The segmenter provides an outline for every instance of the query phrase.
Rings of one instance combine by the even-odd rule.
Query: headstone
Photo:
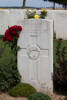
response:
[[[17,9],[11,9],[9,14],[9,18],[8,21],[9,19],[9,24],[10,26],[15,25],[20,25],[22,21],[24,18],[25,14],[25,10],[19,9],[21,10]]]
[[[25,14],[25,10],[19,9],[21,10],[17,9],[12,9],[8,10],[10,9],[5,10],[7,9],[4,9],[0,10],[0,35],[4,35],[6,30],[7,28],[8,30],[8,26],[11,27],[9,26],[17,25],[21,25],[21,23],[24,18]]]
[[[60,11],[56,11],[55,13],[54,26],[56,34],[57,39],[61,38],[67,40],[67,11],[65,10],[61,11],[63,10],[58,10]]]
[[[8,10],[0,10],[0,35],[4,35],[5,31],[8,27],[9,26],[8,22],[8,18],[9,12]]]
[[[18,68],[20,73],[22,77],[22,80],[21,81],[23,82],[32,84],[38,91],[48,91],[53,92],[53,84],[52,80],[53,66],[53,26],[52,21],[50,21],[42,19],[24,19],[22,23],[23,29],[22,33],[21,33],[18,41],[18,45],[19,45],[21,49],[18,53]]]

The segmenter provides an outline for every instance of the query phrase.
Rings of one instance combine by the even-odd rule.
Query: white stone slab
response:
[[[67,10],[63,10],[65,11],[57,11],[55,12],[54,25],[57,39],[60,38],[67,40]]]
[[[17,25],[21,25],[21,23],[24,18],[25,14],[25,10],[19,9],[21,10],[15,9],[8,10],[10,9],[4,10],[5,9],[1,10],[0,11],[0,35],[4,35],[6,30],[8,27],[8,26]]]
[[[9,12],[10,11],[6,10],[7,11],[4,10],[0,11],[0,35],[3,35],[4,34],[6,29],[7,29],[9,24],[8,23],[8,18]]]
[[[53,49],[52,51],[53,47],[53,25],[52,21],[37,19],[39,20],[35,19],[25,19],[22,23],[23,29],[22,34],[21,32],[20,37],[18,41],[18,45],[22,48],[18,53],[18,68],[20,73],[22,77],[22,82],[30,83],[31,84],[36,87],[38,91],[42,91],[41,90],[45,91],[49,91],[53,92],[52,74],[53,72]]]

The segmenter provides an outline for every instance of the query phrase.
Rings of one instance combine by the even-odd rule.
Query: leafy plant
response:
[[[54,39],[56,39],[56,33],[54,31],[53,38]]]
[[[26,13],[28,19],[33,18],[34,18],[34,17],[36,13],[36,11],[34,10],[27,10]]]
[[[28,100],[51,100],[51,99],[48,95],[41,93],[36,93],[34,94],[30,96],[29,96]]]
[[[8,45],[4,48],[3,54],[0,56],[0,92],[5,92],[9,90],[9,89],[13,87],[20,82],[20,78],[21,78],[19,73],[17,69],[16,57],[13,53]]]
[[[45,18],[47,15],[47,11],[44,9],[41,11],[40,18],[45,19]]]
[[[67,97],[65,97],[64,100],[67,100]]]
[[[34,18],[39,19],[37,18],[45,19],[46,15],[47,17],[47,12],[44,8],[39,15],[37,14],[35,10],[27,10],[26,13],[28,19]]]
[[[64,92],[67,92],[67,58],[66,60],[67,56],[67,50],[66,52],[67,48],[67,47],[63,47],[62,49],[62,41],[64,40],[60,39],[58,41],[57,50],[57,54],[56,52],[57,58],[57,62],[59,67],[57,68],[58,67],[54,67],[54,73],[53,77],[54,83],[54,89],[58,92],[62,92],[60,91]],[[55,63],[54,66],[56,66]]]
[[[2,39],[4,35],[0,35],[0,39]]]
[[[27,97],[35,93],[36,93],[36,89],[32,86],[28,84],[24,83],[19,83],[19,84],[15,86],[15,87],[10,90],[9,91],[9,95],[16,97]]]
[[[17,53],[18,47],[17,46],[17,42],[20,32],[22,29],[22,27],[21,26],[13,25],[15,26],[8,27],[8,29],[6,31],[4,36],[3,37],[3,42],[4,48],[1,47],[0,52],[0,91],[4,91],[3,92],[7,91],[12,87],[19,83],[20,82],[20,78],[21,78],[17,68]],[[4,50],[2,50],[3,48]],[[3,53],[1,52],[3,51]]]

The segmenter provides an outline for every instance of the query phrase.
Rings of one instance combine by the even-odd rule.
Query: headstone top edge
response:
[[[33,21],[47,21],[45,22],[54,21],[51,19],[23,19],[23,21],[28,21],[26,20]]]
[[[23,26],[26,22],[26,24],[29,23],[27,24],[32,23],[30,24],[37,23],[37,24],[40,23],[45,23],[43,24],[48,23],[50,23],[48,24],[53,23],[53,20],[43,19],[24,19],[22,20],[22,24]]]

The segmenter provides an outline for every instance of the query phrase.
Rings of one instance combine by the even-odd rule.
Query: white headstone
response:
[[[24,18],[25,14],[25,10],[19,9],[21,10],[17,9],[12,9],[8,10],[10,9],[5,10],[7,9],[4,9],[0,10],[0,35],[4,35],[6,30],[7,28],[8,30],[8,26],[11,27],[9,26],[16,25],[21,25],[21,23]]]
[[[20,73],[22,77],[22,82],[30,83],[31,84],[36,88],[37,88],[38,91],[51,91],[52,93],[53,89],[52,77],[53,69],[53,50],[52,52],[53,46],[53,26],[52,21],[45,20],[41,19],[26,19],[22,22],[23,28],[23,30],[18,41],[18,45],[22,48],[18,53],[18,68]]]
[[[9,12],[8,10],[0,10],[0,35],[4,35],[5,31],[8,27],[9,26],[8,22],[8,18]]]
[[[60,38],[67,40],[67,10],[62,10],[64,11],[60,10],[58,11],[56,11],[55,14],[54,25],[57,39]]]

